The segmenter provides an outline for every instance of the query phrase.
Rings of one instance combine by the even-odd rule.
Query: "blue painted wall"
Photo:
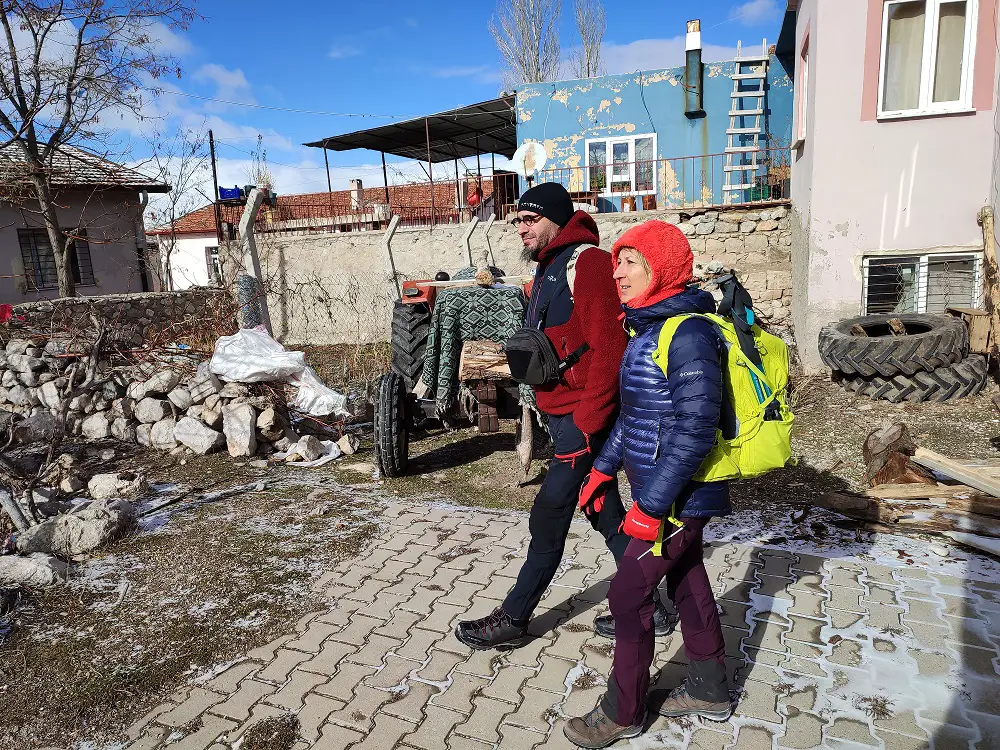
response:
[[[703,81],[705,118],[691,119],[685,115],[684,67],[576,80],[523,85],[517,94],[518,142],[541,141],[549,157],[543,179],[562,182],[572,191],[586,190],[585,159],[586,140],[656,133],[656,158],[663,160],[656,165],[656,205],[723,204],[724,158],[685,160],[679,158],[721,154],[726,147],[736,62],[705,63]],[[782,64],[772,56],[768,69],[765,130],[769,137],[761,140],[761,147],[790,147],[793,109],[793,84]],[[601,210],[621,210],[622,198],[601,199]],[[756,99],[744,99],[742,109],[752,109]],[[753,125],[753,118],[747,118],[747,126]],[[742,83],[756,87],[757,81]]]

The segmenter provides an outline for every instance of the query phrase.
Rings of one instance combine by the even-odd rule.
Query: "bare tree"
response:
[[[571,63],[578,78],[589,78],[603,74],[600,57],[602,43],[606,27],[605,12],[600,0],[574,0],[574,15],[581,39],[581,46],[571,54]]]
[[[505,88],[511,88],[521,83],[535,83],[556,79],[560,63],[560,48],[558,24],[561,11],[561,0],[499,0],[495,13],[488,24],[505,68],[504,79]]]
[[[202,131],[182,130],[177,131],[172,139],[153,142],[151,164],[156,170],[158,179],[172,185],[172,191],[159,197],[150,211],[151,221],[168,229],[167,233],[159,235],[159,245],[163,288],[169,290],[174,288],[171,258],[177,246],[177,223],[183,216],[201,206],[208,198],[199,186],[211,176],[206,132]]]
[[[251,184],[266,192],[274,190],[275,186],[273,175],[268,165],[266,149],[263,148],[263,140],[262,135],[258,134],[257,146],[252,155],[252,160],[247,172],[247,177]]]
[[[72,238],[60,230],[57,214],[53,162],[67,146],[91,146],[112,134],[106,122],[112,114],[142,116],[144,87],[167,74],[180,74],[175,59],[161,51],[156,35],[157,28],[186,29],[195,16],[190,0],[1,0],[5,47],[0,45],[0,148],[13,148],[22,163],[3,176],[5,183],[23,188],[24,197],[36,201],[52,248],[61,296],[74,296],[75,290],[69,257]]]

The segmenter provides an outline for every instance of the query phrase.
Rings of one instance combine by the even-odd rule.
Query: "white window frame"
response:
[[[591,166],[603,166],[590,163],[590,144],[595,143],[604,143],[606,148],[605,162],[604,166],[606,170],[606,184],[604,190],[598,194],[603,197],[655,195],[658,193],[658,170],[654,165],[653,174],[653,189],[636,191],[636,173],[635,142],[640,139],[650,138],[653,142],[654,161],[658,161],[657,137],[655,133],[648,133],[617,137],[585,139],[585,163],[586,191],[591,192],[590,182]],[[613,144],[629,143],[629,176],[632,190],[628,192],[612,192]]]
[[[809,65],[811,36],[807,35],[802,45],[799,57],[800,71],[795,89],[796,97],[795,101],[796,107],[795,113],[796,119],[794,149],[800,148],[805,144],[808,124],[808,107]]]
[[[934,75],[937,59],[937,31],[939,26],[941,6],[963,0],[887,0],[883,7],[878,96],[878,119],[891,119],[950,114],[974,111],[972,101],[978,20],[978,0],[967,0],[966,29],[960,98],[956,101],[936,103],[932,101],[933,97]],[[920,91],[917,108],[906,110],[885,110],[885,83],[889,12],[894,7],[924,1],[926,7]]]
[[[868,315],[868,292],[870,263],[886,257],[901,259],[905,257],[915,265],[917,276],[915,306],[913,313],[925,313],[927,309],[930,264],[949,261],[965,261],[972,260],[974,264],[974,274],[973,279],[974,297],[969,303],[970,307],[977,308],[982,306],[984,293],[983,285],[984,277],[984,252],[972,252],[920,254],[911,255],[901,254],[873,255],[864,257],[862,273],[862,315]]]

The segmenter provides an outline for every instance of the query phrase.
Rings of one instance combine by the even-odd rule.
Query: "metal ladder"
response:
[[[732,77],[734,83],[730,116],[725,153],[723,198],[725,204],[746,203],[743,192],[754,187],[754,176],[760,166],[757,161],[763,130],[767,72],[770,58],[766,39],[764,39],[760,53],[743,55],[742,42],[738,42],[735,72]],[[746,109],[745,100],[754,102],[752,107]],[[753,117],[752,127],[747,121]]]

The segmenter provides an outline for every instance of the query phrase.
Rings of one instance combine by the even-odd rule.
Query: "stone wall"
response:
[[[353,344],[387,340],[396,292],[380,232],[361,232],[302,237],[263,236],[260,242],[262,262],[269,290],[268,301],[276,338],[290,344]],[[639,213],[595,214],[603,248],[609,250],[617,238],[632,225],[654,218],[677,224],[690,239],[696,263],[703,266],[714,260],[737,270],[757,304],[762,318],[791,340],[791,231],[788,207],[779,206],[753,210],[646,211]],[[449,225],[428,229],[399,230],[391,242],[396,271],[401,279],[429,279],[442,270],[452,273],[470,264],[462,240],[469,225]],[[522,257],[521,243],[513,226],[497,221],[489,234],[492,263],[509,274],[527,273],[529,265]],[[471,239],[473,256],[486,247],[485,226],[477,227]]]
[[[109,323],[114,330],[117,340],[134,345],[153,340],[157,340],[172,332],[180,333],[186,329],[204,328],[207,321],[229,317],[230,307],[228,294],[218,289],[196,288],[177,292],[144,293],[65,298],[19,304],[13,307],[14,317],[8,324],[12,336],[18,335],[18,331],[45,332],[73,331],[89,327],[89,316],[91,312]]]

